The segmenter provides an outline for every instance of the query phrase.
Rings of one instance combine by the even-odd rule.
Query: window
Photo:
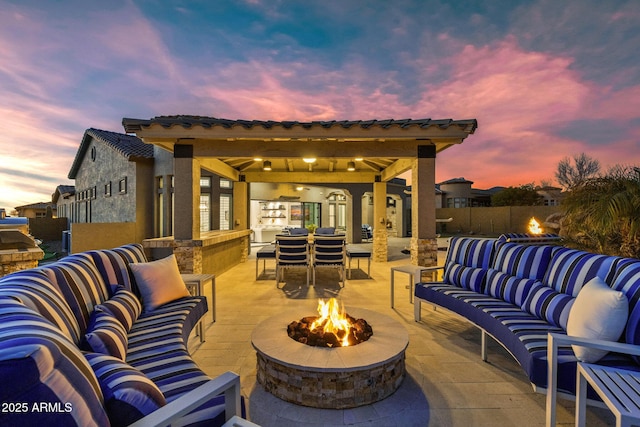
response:
[[[220,188],[230,189],[233,188],[232,181],[225,179],[220,179]]]
[[[106,197],[110,197],[112,193],[112,183],[110,182],[106,184],[105,183],[104,192],[104,196]]]
[[[127,192],[127,178],[125,177],[119,181],[119,193],[122,194],[126,194]]]
[[[201,194],[200,199],[200,231],[202,232],[211,231],[211,226],[210,203],[211,201],[210,194]]]
[[[232,211],[232,196],[229,194],[220,194],[220,225],[219,230],[230,230],[231,228],[230,223],[231,225]]]
[[[211,187],[211,178],[209,177],[201,177],[200,180],[200,187],[209,188]]]

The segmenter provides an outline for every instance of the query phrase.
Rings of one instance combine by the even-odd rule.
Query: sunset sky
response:
[[[461,144],[438,155],[436,183],[459,176],[474,181],[475,189],[552,181],[559,161],[583,152],[600,161],[604,170],[615,164],[640,166],[640,1],[582,0],[494,0],[478,1],[390,0],[248,0],[182,1],[0,0],[0,206],[10,211],[16,206],[49,200],[57,185],[74,183],[67,176],[85,129],[91,127],[123,133],[122,117],[146,119],[162,115],[192,114],[230,119],[291,120],[445,119],[478,119],[478,130]]]

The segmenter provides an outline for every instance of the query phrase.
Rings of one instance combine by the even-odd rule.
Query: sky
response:
[[[122,119],[186,114],[248,120],[353,120],[423,118],[478,119],[478,129],[462,143],[437,154],[436,183],[460,176],[474,182],[473,188],[553,183],[560,160],[583,153],[598,160],[604,170],[613,165],[640,166],[640,1],[586,0],[458,0],[199,0],[109,0],[0,0],[0,206],[10,212],[14,207],[49,200],[58,185],[74,183],[67,177],[85,130],[90,127],[123,133]]]

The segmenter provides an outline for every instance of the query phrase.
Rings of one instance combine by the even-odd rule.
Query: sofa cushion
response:
[[[542,280],[549,264],[554,247],[550,246],[539,246],[523,245],[515,243],[504,243],[498,245],[492,267],[497,270],[512,276],[529,279]]]
[[[615,271],[614,266],[615,257],[589,253],[577,250],[565,248],[558,248],[554,252],[548,269],[542,282],[546,285],[561,293],[567,294],[576,297],[582,286],[595,277],[602,277],[606,283],[611,283],[612,277]]]
[[[624,293],[629,303],[629,314],[624,334],[624,341],[630,344],[640,345],[640,262],[638,259],[624,258],[618,262],[615,275],[611,287]],[[636,361],[640,364],[640,357],[635,357]]]
[[[486,269],[480,268],[467,267],[459,264],[449,264],[445,270],[444,275],[444,282],[480,293],[484,292],[484,288],[487,271]]]
[[[81,337],[86,331],[90,316],[94,309],[95,305],[99,304],[108,299],[109,291],[91,256],[87,252],[70,255],[46,268],[54,274],[53,278],[62,295],[71,308],[78,323]]]
[[[155,261],[144,263],[138,263],[130,264],[130,268],[133,273],[137,287],[140,291],[145,312],[146,311],[151,311],[164,304],[190,295],[182,278],[179,271],[175,255],[173,254],[165,258]]]
[[[519,278],[493,269],[489,269],[487,275],[486,288],[487,292],[486,293],[490,295],[521,307],[529,293],[535,282],[535,281],[531,279]]]
[[[566,331],[567,323],[570,311],[575,299],[570,295],[560,293],[549,287],[544,285],[540,282],[536,282],[531,289],[523,304],[522,309],[561,328]]]
[[[107,413],[112,426],[127,426],[165,405],[166,401],[163,394],[154,383],[138,370],[117,358],[99,353],[86,353],[85,356],[97,376],[104,398]]]
[[[495,240],[491,239],[468,238],[458,237],[454,237],[450,239],[449,248],[445,265],[451,264],[459,264],[467,267],[482,268],[488,268],[494,252],[494,248]]]
[[[29,406],[44,404],[56,406],[59,410],[42,412],[30,411],[27,424],[23,413],[3,413],[0,421],[1,425],[60,425],[69,426],[108,425],[108,420],[102,404],[102,394],[97,380],[90,366],[75,344],[62,334],[58,328],[26,306],[12,299],[0,297],[0,379],[0,402],[27,402]]]
[[[113,250],[98,250],[87,252],[92,258],[105,283],[112,288],[117,285],[122,286],[131,291],[134,289],[128,266],[129,262],[119,253]]]
[[[92,315],[82,347],[87,350],[116,357],[124,361],[127,353],[127,332],[122,324],[116,317],[109,313],[104,311],[96,310]]]
[[[0,279],[0,295],[11,295],[16,297],[28,307],[37,312],[57,326],[63,334],[73,342],[79,344],[81,336],[78,323],[70,307],[63,298],[59,290],[50,280],[44,269],[39,268],[20,271],[6,276]]]
[[[111,298],[96,306],[96,310],[106,311],[116,317],[124,327],[127,332],[130,330],[133,324],[137,319],[142,311],[142,306],[139,299],[130,291],[122,287],[116,287],[116,290]]]
[[[628,316],[628,300],[622,292],[611,289],[603,280],[597,277],[588,282],[581,290],[576,298],[568,318],[567,329],[567,334],[584,338],[612,341],[618,341],[625,327]],[[608,351],[573,345],[574,353],[579,360],[590,363],[596,362],[606,355]]]

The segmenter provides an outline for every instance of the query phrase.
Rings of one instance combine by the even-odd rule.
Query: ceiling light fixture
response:
[[[272,167],[271,162],[267,160],[263,162],[263,170],[266,171],[271,171],[272,169]]]
[[[347,165],[347,171],[355,171],[355,162],[351,161],[349,161]]]
[[[259,162],[257,161],[261,161],[264,160],[260,157],[254,157],[253,160]]]
[[[353,160],[358,161],[363,161],[363,157],[357,157]]]
[[[316,162],[316,158],[311,158],[313,157],[308,158],[304,157],[306,158],[303,158],[303,161],[308,164],[311,164]]]

